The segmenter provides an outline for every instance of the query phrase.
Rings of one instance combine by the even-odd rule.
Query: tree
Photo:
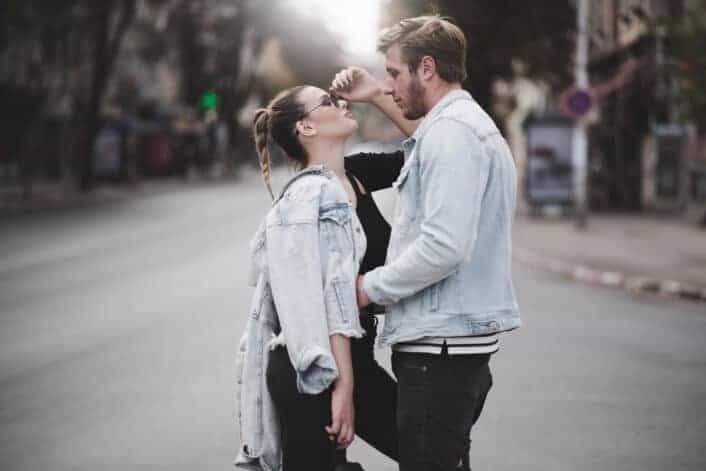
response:
[[[101,2],[87,2],[85,6],[89,11],[89,15],[93,18],[93,29],[92,34],[94,42],[90,91],[84,115],[85,119],[86,138],[83,146],[80,182],[80,188],[85,191],[91,190],[93,183],[92,151],[94,142],[100,130],[101,122],[101,108],[113,67],[119,51],[125,33],[135,18],[136,10],[136,0],[105,0]]]
[[[91,155],[93,143],[100,129],[100,112],[103,99],[123,37],[136,16],[137,0],[103,0],[99,2],[88,0],[11,0],[3,6],[4,10],[0,23],[0,48],[4,61],[12,61],[10,77],[3,77],[9,86],[19,89],[39,89],[44,97],[52,87],[54,76],[63,77],[64,87],[71,88],[76,95],[86,93],[86,98],[82,116],[85,134],[80,154],[80,189],[89,191],[93,182]],[[76,71],[73,83],[69,83],[69,69]],[[83,77],[81,71],[89,69],[88,77]],[[32,111],[34,115],[39,113],[41,106]]]
[[[669,24],[669,50],[672,57],[667,63],[672,69],[675,65],[680,79],[680,96],[677,98],[687,118],[695,123],[701,133],[706,133],[706,59],[704,55],[706,48],[706,3],[702,0],[691,0],[686,2],[686,9],[685,13]]]
[[[468,80],[464,85],[484,108],[490,110],[492,98],[492,83],[497,78],[512,78],[512,59],[520,59],[527,67],[528,77],[545,80],[550,85],[560,87],[570,82],[572,75],[572,58],[574,49],[575,11],[569,0],[547,0],[540,2],[519,2],[515,0],[429,0],[422,7],[418,6],[415,14],[430,12],[450,17],[465,33],[468,41],[467,56]]]

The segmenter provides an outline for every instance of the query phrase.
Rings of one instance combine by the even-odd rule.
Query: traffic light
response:
[[[207,110],[212,110],[218,108],[219,96],[215,91],[209,90],[204,93],[201,98],[200,104],[202,109]]]

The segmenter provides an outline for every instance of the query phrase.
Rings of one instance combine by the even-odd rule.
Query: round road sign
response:
[[[579,119],[585,117],[592,109],[595,105],[595,98],[591,90],[587,88],[574,87],[565,92],[562,102],[562,108],[564,112],[575,119]]]

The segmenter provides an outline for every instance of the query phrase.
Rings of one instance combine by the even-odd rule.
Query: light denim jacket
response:
[[[372,302],[388,306],[384,328],[379,339],[382,346],[429,336],[463,336],[499,332],[518,328],[521,323],[511,276],[511,230],[516,198],[516,171],[509,147],[492,120],[465,90],[456,90],[449,93],[428,113],[412,137],[402,142],[406,161],[395,184],[399,196],[386,263],[365,275],[364,287]]]
[[[330,336],[337,333],[352,337],[360,337],[365,333],[359,323],[355,283],[360,263],[366,248],[365,235],[343,188],[333,172],[319,166],[306,169],[292,177],[258,229],[251,243],[251,280],[256,286],[245,331],[240,342],[236,372],[238,380],[238,416],[240,424],[241,447],[235,465],[244,469],[273,471],[281,469],[281,451],[280,432],[274,406],[266,384],[266,374],[271,348],[286,343],[291,363],[296,371],[298,389],[301,393],[316,394],[326,390],[339,375],[330,346]]]

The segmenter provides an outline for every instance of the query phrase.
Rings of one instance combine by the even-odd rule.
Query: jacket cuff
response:
[[[376,269],[366,273],[363,277],[363,288],[366,294],[372,303],[380,305],[387,305],[392,304],[395,302],[387,298],[379,287],[380,270],[382,267]]]
[[[326,390],[338,376],[338,371],[331,351],[322,348],[318,346],[312,346],[302,351],[295,366],[297,373],[297,388],[300,393],[305,394],[318,394]]]
[[[337,334],[342,335],[349,338],[361,338],[365,335],[365,331],[359,325],[348,328],[340,328],[334,329],[329,332],[329,336],[335,335]]]

